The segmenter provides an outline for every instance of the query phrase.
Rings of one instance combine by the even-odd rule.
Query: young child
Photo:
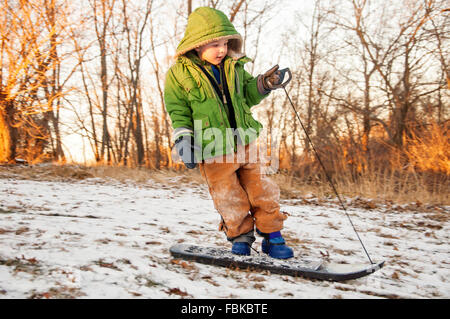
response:
[[[175,64],[171,67],[166,76],[164,100],[166,108],[172,121],[176,150],[187,168],[195,168],[198,162],[201,173],[208,185],[215,207],[223,219],[219,229],[224,231],[228,240],[232,242],[232,253],[240,255],[250,255],[250,247],[255,240],[254,229],[263,236],[262,251],[274,258],[285,259],[293,257],[293,250],[286,245],[280,232],[287,214],[280,211],[278,186],[261,173],[260,161],[251,160],[253,146],[263,126],[252,117],[250,107],[256,105],[274,89],[283,82],[284,72],[280,72],[276,66],[264,74],[254,77],[244,70],[244,64],[250,61],[241,51],[243,39],[223,12],[209,7],[199,7],[189,16],[185,35],[177,47]]]

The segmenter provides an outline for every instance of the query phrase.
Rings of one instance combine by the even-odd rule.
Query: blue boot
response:
[[[264,237],[262,244],[262,251],[270,256],[270,257],[280,259],[285,259],[292,258],[294,255],[292,249],[286,245],[285,246],[285,241],[280,232],[275,232],[267,234],[258,231],[258,233]]]
[[[231,252],[234,254],[239,255],[246,255],[246,256],[250,255],[250,245],[246,242],[234,242],[232,246]]]

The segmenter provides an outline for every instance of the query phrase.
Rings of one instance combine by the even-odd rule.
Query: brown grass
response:
[[[441,126],[436,123],[431,123],[426,130],[418,131],[411,130],[410,135],[403,140],[406,146],[404,151],[411,165],[419,171],[440,173],[450,175],[450,138],[449,134],[450,128],[450,122]]]
[[[450,187],[450,179],[438,175],[432,176],[406,173],[402,175],[394,172],[395,173],[385,175],[373,173],[361,176],[356,180],[351,176],[344,174],[338,176],[334,176],[333,180],[338,191],[342,196],[351,198],[360,197],[373,200],[383,203],[388,202],[401,204],[410,203],[419,203],[437,205],[450,205],[449,191]],[[279,174],[272,176],[280,186],[283,198],[302,198],[306,195],[319,198],[330,197],[335,197],[333,190],[330,185],[326,180],[312,182],[307,179],[286,174]]]
[[[333,177],[339,193],[346,197],[370,199],[380,203],[410,203],[440,205],[450,205],[449,195],[450,183],[449,178],[443,174],[417,173],[406,170],[402,172],[394,171],[387,173],[367,173],[356,178],[347,171]],[[121,182],[146,183],[150,181],[169,186],[179,186],[183,184],[205,185],[198,169],[192,170],[183,169],[179,170],[172,169],[154,170],[143,168],[134,168],[118,166],[87,166],[64,164],[43,164],[31,166],[0,166],[0,178],[11,178],[48,181],[72,181],[96,178]],[[303,199],[307,196],[321,200],[335,196],[331,187],[325,179],[311,173],[308,178],[302,175],[280,172],[269,176],[280,186],[282,199]],[[367,201],[357,202],[366,208],[370,209],[372,204]]]
[[[376,200],[400,203],[407,203],[416,202],[441,205],[450,205],[450,139],[449,135],[450,121],[439,125],[434,123],[410,129],[401,149],[387,143],[383,133],[375,131],[366,150],[359,144],[348,138],[342,138],[339,145],[316,145],[317,149],[329,175],[333,178],[339,192],[348,197],[354,197],[358,196]],[[288,172],[276,177],[287,195],[297,193],[311,193],[321,197],[332,194],[332,189],[329,184],[322,169],[313,155],[307,156],[303,154],[295,162],[295,167],[291,167]]]
[[[163,184],[177,185],[181,183],[190,183],[199,184],[203,183],[202,178],[198,170],[185,170],[181,171],[174,169],[164,169],[158,170],[136,167],[136,168],[120,166],[113,166],[93,165],[89,166],[70,164],[62,164],[55,163],[51,164],[42,164],[26,166],[20,165],[10,165],[0,166],[0,178],[12,178],[43,181],[71,181],[82,180],[90,178],[108,179],[124,183],[128,182],[143,183],[150,181]]]
[[[371,199],[373,201],[395,203],[415,203],[435,205],[450,205],[449,193],[450,185],[450,156],[449,123],[438,125],[434,123],[416,128],[404,139],[404,145],[402,151],[386,143],[382,133],[374,133],[366,151],[362,151],[361,146],[344,138],[339,147],[331,145],[326,146],[316,145],[329,174],[332,178],[340,194],[346,197]],[[177,164],[170,168],[160,170],[136,167],[97,165],[40,164],[29,166],[0,166],[0,178],[7,178],[11,177],[35,180],[54,180],[65,181],[91,178],[108,179],[121,182],[145,183],[151,181],[164,185],[176,186],[181,184],[192,183],[199,185],[204,183],[198,169],[188,170]],[[281,165],[281,170],[276,174],[270,175],[280,187],[282,199],[304,199],[306,195],[319,199],[335,197],[322,169],[313,156],[302,155],[295,160],[295,167]],[[281,164],[291,162],[288,158],[282,160]],[[364,205],[369,209],[372,204],[366,201]]]

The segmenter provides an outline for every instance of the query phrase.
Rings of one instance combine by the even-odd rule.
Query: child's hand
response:
[[[288,67],[282,70],[279,70],[279,65],[275,65],[263,75],[263,83],[264,89],[268,91],[283,87],[290,81],[291,77],[284,83],[283,82],[285,74],[287,71],[290,75],[290,71]]]
[[[190,136],[182,136],[175,141],[175,146],[179,156],[180,156],[183,162],[188,169],[193,169],[197,166],[197,162],[195,158],[194,152],[195,148],[193,138]]]

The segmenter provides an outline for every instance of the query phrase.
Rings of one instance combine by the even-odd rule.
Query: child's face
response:
[[[197,51],[198,55],[201,59],[210,63],[216,65],[220,64],[223,59],[227,54],[228,46],[228,40],[217,40],[219,41],[212,42],[201,47],[194,49]]]

